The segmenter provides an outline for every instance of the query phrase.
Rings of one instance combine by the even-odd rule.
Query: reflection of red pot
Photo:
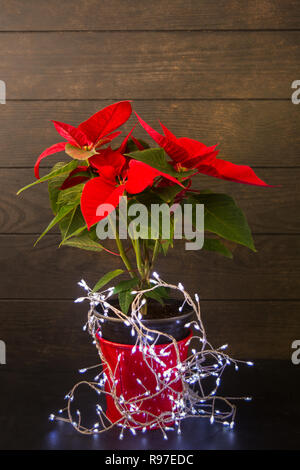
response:
[[[148,358],[149,367],[144,360],[143,355],[138,348],[133,352],[134,345],[130,345],[115,343],[104,339],[97,335],[98,340],[103,354],[106,360],[114,374],[115,380],[117,380],[116,393],[119,399],[122,395],[127,402],[132,398],[141,398],[144,400],[140,404],[140,411],[132,416],[141,424],[135,428],[141,427],[143,423],[151,421],[156,416],[166,413],[165,417],[171,417],[173,404],[172,396],[176,400],[179,394],[182,390],[182,383],[180,379],[173,381],[171,387],[160,392],[156,389],[157,385],[155,374],[161,374],[167,370],[175,366],[177,361],[176,351],[172,343],[166,344],[154,345],[154,351],[163,364],[161,364],[152,359]],[[109,394],[112,388],[112,382],[106,367],[105,371],[108,378],[106,385],[107,416],[113,423],[119,420],[122,416],[115,405],[114,400]],[[188,342],[191,335],[182,340],[177,342],[179,350],[180,358],[181,362],[187,358],[188,350]],[[148,389],[151,395],[156,393],[156,396],[148,398],[144,395],[146,391],[143,385]],[[170,381],[174,380],[175,376],[175,372],[171,372]],[[164,356],[162,350],[171,353]],[[169,423],[173,423],[170,418]]]

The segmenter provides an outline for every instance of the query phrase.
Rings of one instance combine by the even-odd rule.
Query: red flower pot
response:
[[[164,413],[166,424],[173,425],[172,410],[174,403],[172,398],[177,399],[182,389],[182,383],[180,377],[172,383],[171,387],[160,392],[157,388],[156,374],[162,374],[167,370],[174,367],[177,361],[176,351],[173,343],[154,345],[154,351],[163,364],[157,362],[151,358],[146,359],[151,367],[148,366],[143,357],[143,353],[137,348],[133,350],[134,346],[125,344],[115,343],[102,338],[97,333],[97,337],[104,357],[114,374],[114,380],[117,381],[116,390],[116,394],[119,398],[124,397],[125,402],[131,399],[143,399],[139,404],[139,412],[133,413],[129,406],[119,405],[124,407],[123,411],[129,411],[136,423],[130,422],[131,426],[138,428],[143,427],[143,423],[155,421],[155,417]],[[122,424],[122,415],[116,406],[113,397],[109,394],[113,386],[107,365],[104,370],[107,376],[107,380],[105,386],[107,406],[106,414],[110,421],[114,423],[120,420]],[[181,362],[187,358],[188,350],[188,341],[192,334],[182,340],[177,342]],[[170,382],[176,377],[175,371],[171,371]],[[161,355],[161,350],[170,353],[165,356]],[[149,398],[145,395],[146,389],[151,393]]]

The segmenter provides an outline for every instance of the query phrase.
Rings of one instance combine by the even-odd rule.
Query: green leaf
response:
[[[169,298],[170,293],[170,289],[168,288],[166,288],[162,286],[155,288],[155,291],[159,293],[160,296],[165,298]]]
[[[34,245],[35,246],[47,232],[61,220],[70,212],[75,208],[71,206],[64,206],[60,208],[57,214],[52,220],[45,230],[44,231],[39,237],[36,241]]]
[[[69,204],[73,205],[77,204],[76,205],[80,204],[81,197],[82,191],[84,187],[84,184],[79,184],[77,185],[60,191],[57,200],[57,206],[69,205]]]
[[[65,164],[59,168],[51,171],[50,173],[44,176],[30,184],[20,189],[17,193],[17,195],[18,195],[25,190],[31,187],[41,183],[52,179],[57,177],[58,176],[63,175],[67,175],[73,170],[77,167],[78,163],[77,161],[72,161],[67,164]]]
[[[72,158],[78,160],[86,160],[90,157],[98,153],[97,152],[95,149],[89,150],[84,150],[72,145],[68,143],[67,143],[65,147],[65,152]]]
[[[128,280],[124,280],[117,284],[114,289],[114,294],[118,294],[127,290],[131,290],[135,287],[136,287],[139,281],[138,278],[135,277],[135,278]]]
[[[124,291],[119,293],[118,296],[119,304],[121,309],[124,314],[127,314],[130,306],[134,298],[134,295],[131,294],[131,288],[130,290]]]
[[[99,238],[97,234],[97,224],[95,224],[89,229],[91,230],[86,229],[86,231],[88,234],[91,240],[93,240],[95,242],[99,243]]]
[[[157,290],[156,288],[155,290],[149,291],[144,293],[144,295],[148,298],[150,298],[157,301],[162,305],[164,305],[164,302],[161,296]]]
[[[156,194],[156,190],[149,190],[149,189],[141,193],[140,193],[136,195],[128,200],[128,208],[133,204],[137,202],[144,205],[149,209],[151,209],[151,205],[154,204],[163,204],[162,199]]]
[[[162,286],[160,286],[151,291],[146,292],[144,295],[149,298],[153,299],[164,305],[164,303],[163,299],[165,299],[169,298],[169,289],[166,288]]]
[[[233,254],[232,253],[220,240],[216,239],[209,238],[205,238],[203,247],[202,248],[203,250],[215,252],[226,257],[231,259],[233,258]]]
[[[60,188],[66,178],[66,174],[63,173],[53,178],[48,181],[48,189],[50,202],[53,213],[56,215],[58,210],[57,203],[57,199],[60,192]],[[55,171],[60,169],[65,166],[65,162],[58,162],[53,166],[52,171]]]
[[[174,224],[174,215],[170,220],[170,238],[168,239],[160,239],[161,249],[165,256],[166,256],[170,247],[173,248],[174,232],[175,227]]]
[[[128,140],[126,148],[128,152],[132,152],[137,151],[139,150],[137,145],[136,144],[132,139],[131,136]],[[150,147],[148,143],[141,139],[136,139],[144,148],[145,149],[146,149]]]
[[[74,210],[65,217],[64,217],[60,223],[60,228],[62,236],[62,240],[61,245],[68,239],[76,236],[83,232],[86,228],[86,223],[82,215],[81,210],[79,204]]]
[[[175,184],[173,185],[160,188],[155,188],[155,191],[156,193],[164,202],[169,203],[174,199],[176,195],[182,191],[184,189],[180,186]]]
[[[214,233],[223,238],[245,246],[256,252],[254,245],[250,229],[243,213],[239,207],[235,203],[232,197],[221,193],[204,193],[195,195],[189,197],[187,201],[196,204],[204,204],[204,220],[205,230]]]
[[[89,232],[86,229],[86,233],[82,233],[81,235],[71,238],[64,240],[60,245],[64,245],[77,248],[82,249],[87,251],[100,252],[103,250],[103,246],[99,243],[91,239]]]
[[[97,282],[92,291],[92,292],[96,292],[108,283],[113,279],[118,276],[125,272],[121,269],[116,269],[116,270],[108,272]]]
[[[132,152],[126,155],[139,161],[143,162],[160,171],[177,178],[184,177],[194,173],[194,171],[182,172],[179,173],[175,171],[173,167],[167,162],[166,158],[166,154],[164,150],[160,148],[152,148],[140,151]]]

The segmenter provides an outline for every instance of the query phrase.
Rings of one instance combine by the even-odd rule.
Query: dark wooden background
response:
[[[76,282],[82,278],[92,284],[107,270],[117,266],[120,261],[105,254],[97,255],[70,248],[57,248],[59,238],[54,231],[34,249],[32,244],[51,216],[47,201],[47,187],[34,188],[17,198],[15,194],[20,187],[33,180],[33,163],[43,149],[59,140],[50,119],[77,124],[102,107],[117,100],[132,99],[136,110],[151,124],[157,127],[158,117],[176,134],[199,139],[210,145],[220,142],[221,156],[236,163],[250,164],[267,183],[283,186],[279,188],[261,189],[204,177],[198,180],[199,186],[227,192],[235,196],[246,213],[253,231],[258,254],[237,247],[233,261],[199,251],[187,253],[181,248],[159,263],[158,270],[164,278],[177,282],[181,280],[188,289],[201,295],[203,314],[211,340],[216,345],[230,342],[232,355],[242,358],[290,358],[292,340],[300,338],[299,297],[299,197],[300,107],[291,103],[291,83],[300,77],[300,2],[296,0],[151,0],[25,0],[0,0],[0,78],[7,84],[7,104],[0,106],[1,179],[0,240],[1,283],[0,288],[0,338],[7,342],[7,368],[39,369],[44,366],[61,370],[80,367],[95,359],[95,351],[81,329],[86,313],[85,307],[71,303],[81,292]],[[44,168],[62,159],[54,155],[45,161]]]

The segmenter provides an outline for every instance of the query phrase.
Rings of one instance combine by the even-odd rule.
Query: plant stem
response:
[[[114,232],[117,246],[120,254],[120,256],[130,275],[133,279],[134,275],[134,271],[132,266],[127,256],[122,243],[120,239],[117,231],[114,226],[114,225],[111,220],[110,216],[108,216],[108,218]]]
[[[150,260],[149,252],[149,248],[147,240],[144,240],[144,277],[147,284],[149,285],[150,269],[151,265],[150,267],[149,258]]]
[[[122,243],[117,233],[116,234],[116,243],[119,250],[120,255],[129,273],[132,278],[134,277],[134,273],[133,268],[126,254]]]
[[[140,274],[141,278],[143,278],[143,264],[141,254],[140,239],[137,239],[133,240],[133,243],[135,251],[137,264],[138,270]]]
[[[159,239],[156,239],[154,247],[153,252],[151,263],[150,269],[152,269],[156,258],[159,251],[160,241]]]

